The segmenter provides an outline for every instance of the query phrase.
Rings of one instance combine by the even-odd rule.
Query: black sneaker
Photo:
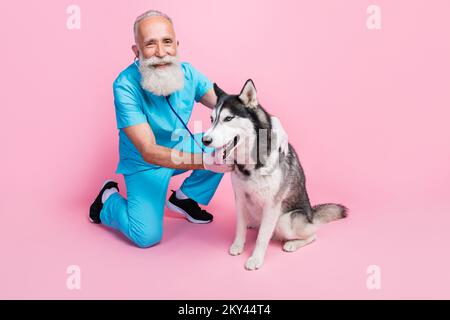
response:
[[[186,217],[186,219],[190,222],[199,224],[203,224],[211,222],[213,220],[213,216],[205,210],[201,209],[197,202],[191,199],[185,199],[181,200],[176,197],[176,192],[172,189],[172,194],[167,202],[167,207],[171,210],[179,213]]]
[[[99,224],[101,224],[100,216],[100,212],[102,209],[103,205],[102,200],[102,196],[105,190],[112,188],[116,188],[119,192],[118,184],[115,182],[111,180],[106,180],[108,181],[105,181],[98,195],[94,201],[90,206],[89,219],[92,223]]]

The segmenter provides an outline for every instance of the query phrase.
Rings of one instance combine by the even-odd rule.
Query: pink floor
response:
[[[398,206],[376,203],[345,202],[351,209],[349,218],[323,226],[316,242],[293,253],[284,253],[279,242],[272,242],[268,250],[264,266],[261,270],[250,272],[243,268],[254,244],[256,232],[250,231],[246,250],[241,256],[233,257],[226,253],[234,232],[234,206],[231,200],[229,176],[218,191],[221,196],[216,198],[209,207],[215,214],[215,221],[208,225],[195,225],[166,211],[164,239],[162,243],[149,249],[140,249],[132,246],[123,236],[87,222],[87,203],[80,200],[76,194],[52,205],[44,195],[34,203],[15,203],[15,207],[27,209],[7,216],[8,224],[2,224],[2,240],[0,247],[2,253],[0,298],[55,298],[70,299],[74,298],[173,299],[317,299],[446,298],[450,298],[450,263],[448,258],[449,228],[448,207],[435,203],[425,209],[420,202]],[[81,270],[81,290],[69,290],[66,286],[66,267],[77,264]],[[381,272],[381,290],[369,290],[366,285],[368,265],[379,265]],[[37,183],[33,192],[45,189],[45,185]]]
[[[293,253],[284,253],[279,243],[271,243],[262,270],[248,272],[243,267],[254,245],[255,232],[251,230],[244,255],[232,257],[227,252],[234,235],[234,202],[229,176],[225,177],[208,209],[216,216],[210,225],[194,225],[166,211],[163,242],[150,249],[137,249],[119,234],[87,221],[88,208],[105,178],[117,178],[123,195],[125,190],[122,177],[114,175],[118,154],[118,142],[112,95],[112,82],[119,72],[132,62],[132,24],[135,16],[149,8],[149,0],[120,2],[76,0],[82,15],[81,30],[68,30],[66,26],[68,1],[50,1],[1,1],[0,11],[6,13],[0,21],[0,34],[5,44],[2,48],[0,152],[0,298],[44,298],[78,299],[85,298],[188,299],[279,299],[346,298],[367,299],[420,298],[450,299],[450,129],[450,55],[448,1],[376,1],[382,12],[382,30],[368,30],[366,9],[372,2],[356,0],[348,1],[241,1],[152,1],[150,5],[172,16],[180,43],[180,57],[191,63],[228,92],[237,93],[249,77],[255,81],[260,101],[267,110],[279,117],[299,155],[305,170],[311,203],[341,202],[351,209],[348,219],[327,224],[319,231],[318,241]],[[67,267],[75,264],[81,269],[81,291],[66,288]],[[367,267],[377,265],[381,271],[381,289],[372,291],[367,286]],[[209,111],[198,104],[191,119],[202,121],[208,127]],[[170,187],[177,188],[182,177],[175,177]]]

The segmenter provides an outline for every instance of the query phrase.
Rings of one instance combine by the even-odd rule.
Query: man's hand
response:
[[[215,152],[211,152],[213,153],[203,153],[203,166],[205,170],[209,170],[215,172],[221,173],[230,172],[234,170],[234,164],[229,162],[218,156],[216,156]]]
[[[281,149],[281,153],[285,155],[287,155],[289,149],[288,140],[288,136],[281,124],[281,123],[278,118],[277,118],[273,116],[271,118],[272,124],[272,128],[273,132],[275,132],[277,140],[276,143],[276,147]]]

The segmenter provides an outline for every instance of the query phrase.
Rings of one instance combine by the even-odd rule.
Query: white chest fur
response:
[[[233,186],[236,196],[237,205],[241,205],[237,202],[243,203],[248,225],[256,228],[260,227],[261,221],[263,214],[263,208],[272,208],[266,212],[269,214],[278,215],[277,219],[276,226],[273,232],[273,238],[281,240],[292,239],[296,239],[296,233],[291,227],[291,219],[289,215],[281,215],[281,206],[283,187],[283,178],[281,168],[274,169],[271,175],[263,175],[253,172],[249,177],[245,177],[241,174],[237,173],[232,173],[231,177]]]
[[[277,168],[271,172],[271,175],[262,175],[256,170],[252,172],[250,176],[246,177],[242,176],[242,174],[233,172],[231,176],[233,187],[238,199],[239,197],[244,201],[245,201],[251,214],[261,215],[261,210],[263,207],[276,205],[275,198],[280,190],[282,179],[282,174],[281,169]]]

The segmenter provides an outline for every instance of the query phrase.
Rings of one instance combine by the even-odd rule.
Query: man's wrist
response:
[[[204,154],[202,154],[201,161],[201,169],[206,170],[204,159]]]

